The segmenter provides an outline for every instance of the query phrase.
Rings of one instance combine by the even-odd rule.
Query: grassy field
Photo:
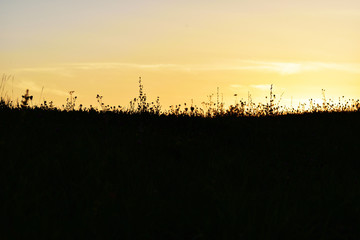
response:
[[[140,82],[139,97],[130,103],[130,108],[112,107],[103,104],[101,95],[97,97],[101,109],[75,107],[76,98],[70,97],[61,110],[45,102],[40,106],[30,105],[32,98],[27,90],[22,102],[16,104],[2,98],[0,102],[0,163],[1,215],[6,221],[0,234],[7,239],[77,239],[81,238],[100,239],[308,239],[360,239],[360,185],[359,136],[360,110],[359,100],[337,105],[326,102],[308,109],[284,109],[275,104],[271,92],[268,105],[258,105],[242,102],[225,110],[222,104],[209,102],[206,109],[190,106],[177,106],[161,112],[159,102],[148,104]]]
[[[0,111],[1,192],[2,200],[1,211],[6,220],[4,233],[14,239],[24,238],[71,239],[89,237],[99,239],[302,239],[359,239],[360,198],[359,126],[360,112],[317,113],[294,115],[255,117],[234,117],[228,116],[208,118],[170,115],[134,114],[107,112],[62,111],[36,108],[10,108],[3,105]]]

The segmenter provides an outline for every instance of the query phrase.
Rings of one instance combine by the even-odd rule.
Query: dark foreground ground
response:
[[[1,214],[6,220],[2,233],[3,239],[88,239],[288,239],[360,239],[360,182],[359,133],[360,113],[340,113],[258,118],[228,118],[206,119],[198,118],[134,116],[72,112],[66,113],[35,110],[15,110],[1,109],[0,114],[0,168]]]

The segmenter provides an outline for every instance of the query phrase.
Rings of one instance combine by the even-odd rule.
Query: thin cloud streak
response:
[[[261,90],[270,90],[271,86],[271,84],[261,84],[257,85],[251,85],[248,87],[255,88]]]
[[[37,93],[41,92],[42,88],[42,87],[32,81],[26,80],[27,81],[23,81],[25,80],[14,83],[14,87],[18,88],[23,90],[28,89],[33,92],[37,92]],[[56,89],[44,87],[44,93],[48,93],[60,96],[68,96],[68,94],[67,92]]]
[[[64,68],[58,67],[50,67],[46,68],[42,67],[28,67],[26,68],[19,68],[13,69],[14,71],[21,72],[55,72],[63,70],[65,70]]]
[[[139,64],[131,63],[111,62],[102,62],[97,63],[74,63],[64,65],[66,66],[70,66],[71,68],[84,70],[103,69],[117,69],[126,67],[129,68],[141,68],[150,69],[171,68],[177,68],[181,65],[171,64]]]
[[[19,73],[19,72],[32,73],[50,73],[60,75],[64,77],[74,77],[74,75],[70,73],[68,68],[64,67],[56,66],[58,67],[36,67],[18,68],[12,69],[12,71]]]
[[[242,60],[239,64],[200,64],[196,65],[178,64],[146,64],[124,63],[118,63],[114,62],[106,63],[77,63],[69,64],[69,66],[75,69],[89,70],[100,69],[118,69],[126,67],[129,68],[136,68],[158,70],[192,71],[230,71],[232,70],[267,71],[275,72],[283,75],[294,74],[311,71],[332,70],[342,71],[354,73],[360,73],[360,64],[346,63],[336,63],[314,62],[277,62],[255,61]]]
[[[284,75],[300,73],[301,72],[315,71],[330,70],[334,70],[347,72],[354,73],[360,73],[360,64],[348,63],[337,63],[315,62],[275,62],[253,61],[245,61],[251,64],[255,64],[259,69],[262,69],[277,72]]]
[[[195,64],[191,65],[183,64],[147,64],[125,63],[119,62],[85,63],[76,63],[64,64],[59,66],[44,68],[18,68],[13,70],[20,72],[50,72],[63,73],[70,70],[102,70],[132,68],[154,70],[160,70],[183,71],[187,72],[192,71],[259,71],[274,72],[283,75],[287,75],[296,74],[304,72],[330,70],[342,71],[352,73],[360,73],[360,64],[348,63],[337,63],[315,62],[278,62],[260,61],[242,60],[237,64],[232,63],[230,64]]]

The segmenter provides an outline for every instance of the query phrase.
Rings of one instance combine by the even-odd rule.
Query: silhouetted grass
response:
[[[158,111],[143,98],[136,98],[133,108],[79,109],[62,109],[46,106],[21,107],[11,106],[2,101],[0,108],[0,163],[2,214],[6,221],[2,235],[12,239],[31,238],[62,239],[88,238],[97,239],[330,239],[358,239],[360,210],[359,146],[358,142],[360,115],[358,108],[347,111],[334,111],[331,107],[300,114],[281,114],[271,104],[252,109],[248,115],[246,104],[235,106],[236,110],[224,110],[220,115],[217,107],[209,112],[187,109],[164,112]]]

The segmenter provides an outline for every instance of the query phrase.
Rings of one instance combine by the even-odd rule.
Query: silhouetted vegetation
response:
[[[341,101],[336,104],[327,98],[322,105],[301,106],[296,109],[281,107],[271,88],[268,104],[256,104],[242,101],[226,109],[218,96],[214,104],[211,99],[201,108],[194,105],[178,105],[166,110],[161,110],[160,100],[149,104],[140,79],[139,96],[131,101],[129,107],[104,105],[102,96],[97,95],[99,107],[77,105],[73,91],[62,109],[45,102],[38,106],[31,103],[30,92],[26,92],[20,105],[1,96],[0,113],[0,168],[2,200],[2,215],[6,221],[2,235],[14,239],[30,238],[63,239],[87,238],[96,239],[345,239],[358,239],[360,218],[359,134],[360,108],[358,100]]]

